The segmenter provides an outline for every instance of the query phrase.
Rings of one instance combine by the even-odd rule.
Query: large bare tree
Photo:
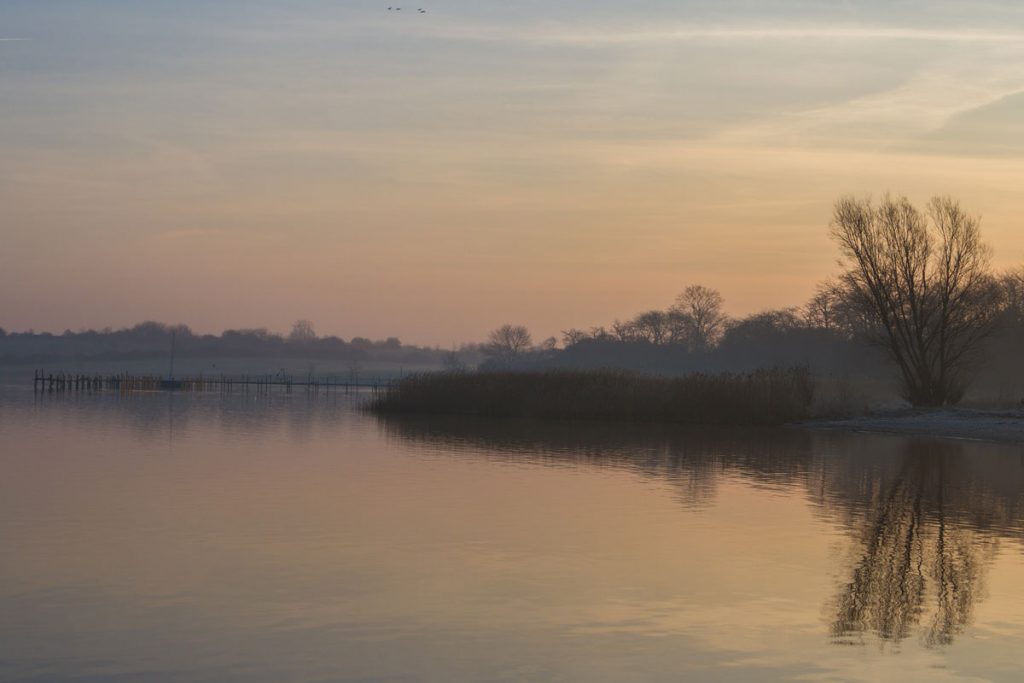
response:
[[[948,197],[934,197],[922,213],[905,198],[885,196],[876,206],[870,200],[844,196],[836,203],[830,232],[846,258],[848,269],[840,279],[849,304],[861,310],[871,320],[870,335],[887,350],[901,374],[905,398],[914,405],[948,405],[960,400],[969,380],[969,370],[980,342],[991,332],[999,310],[999,290],[989,270],[990,250],[981,240],[979,219],[964,212],[958,202]]]

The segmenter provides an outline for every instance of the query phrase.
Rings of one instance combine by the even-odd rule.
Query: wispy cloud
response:
[[[0,42],[23,42],[30,41],[30,38],[20,37],[0,37]]]
[[[865,144],[900,147],[940,129],[955,117],[1024,92],[1024,42],[1016,44],[952,52],[912,71],[897,85],[865,94],[744,124],[724,134],[735,143],[771,140],[808,145],[835,145],[847,147]]]
[[[926,29],[895,27],[851,25],[847,26],[824,25],[770,26],[680,26],[669,28],[645,30],[544,31],[537,32],[538,39],[564,43],[617,44],[705,40],[787,40],[791,39],[869,41],[912,41],[974,43],[1024,43],[1024,32],[1006,32],[964,29]]]
[[[1024,44],[1024,30],[1001,30],[992,28],[955,26],[916,27],[877,23],[843,23],[815,21],[705,22],[677,22],[653,23],[628,20],[614,23],[546,21],[474,21],[438,14],[425,21],[392,21],[393,17],[363,15],[334,21],[328,20],[290,19],[266,30],[232,29],[229,36],[260,40],[358,35],[373,31],[445,40],[472,42],[497,42],[588,47],[613,46],[639,46],[676,43],[782,41],[798,40],[822,42],[905,42],[976,45]]]
[[[856,24],[752,24],[748,25],[682,24],[671,26],[636,26],[628,28],[596,26],[590,27],[572,26],[555,23],[507,25],[452,23],[448,24],[380,26],[387,29],[451,40],[520,42],[540,44],[592,46],[643,45],[660,43],[805,40],[818,41],[903,41],[972,44],[1019,44],[1024,42],[1024,31],[1005,31],[963,28],[925,28]]]

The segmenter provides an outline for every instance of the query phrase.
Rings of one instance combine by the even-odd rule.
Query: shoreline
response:
[[[844,431],[885,433],[889,434],[973,440],[1001,443],[1024,443],[1024,409],[996,409],[938,408],[934,409],[905,409],[871,413],[850,417],[806,420],[793,424],[799,428]]]

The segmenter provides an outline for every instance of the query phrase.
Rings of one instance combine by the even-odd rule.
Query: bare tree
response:
[[[692,322],[689,314],[680,311],[674,308],[670,308],[666,314],[666,325],[667,343],[672,344],[689,345],[692,334]]]
[[[689,342],[695,350],[703,351],[710,349],[720,336],[728,319],[723,310],[724,299],[718,291],[699,285],[690,285],[678,296],[672,310],[686,318],[689,328]]]
[[[653,344],[666,344],[670,336],[669,323],[669,316],[666,312],[658,310],[651,310],[637,316],[632,322],[632,327],[636,338],[645,340]]]
[[[771,309],[752,314],[742,319],[729,321],[726,327],[726,334],[744,330],[755,333],[761,330],[775,330],[785,332],[800,329],[803,325],[803,321],[796,308],[782,308],[778,309]]]
[[[588,334],[586,331],[575,328],[570,328],[570,329],[562,331],[562,337],[564,346],[567,347],[574,345],[588,338]]]
[[[846,283],[840,279],[830,279],[819,285],[814,296],[802,308],[802,321],[807,327],[837,332],[849,339],[870,337],[875,327],[872,316],[867,315],[862,304],[849,296]]]
[[[637,337],[637,332],[633,321],[628,321],[624,322],[616,320],[612,323],[611,330],[611,335],[617,342],[625,342],[634,341]]]
[[[813,328],[828,330],[834,330],[838,328],[837,314],[840,298],[838,294],[831,285],[833,283],[824,283],[818,287],[814,295],[803,307],[803,319],[806,325]]]
[[[840,277],[847,303],[871,319],[871,338],[885,348],[900,370],[905,398],[914,405],[943,405],[955,403],[961,398],[969,380],[968,371],[981,342],[991,331],[999,310],[1000,291],[989,271],[990,250],[981,240],[978,218],[967,215],[954,199],[936,196],[923,214],[904,197],[894,198],[887,195],[876,207],[869,201],[846,196],[836,203],[830,231],[848,262],[848,270]]]
[[[532,344],[532,338],[526,326],[506,324],[494,330],[489,334],[487,343],[484,348],[484,352],[494,360],[504,365],[509,365],[520,355],[529,349]]]
[[[295,342],[311,341],[317,338],[313,322],[308,320],[298,320],[293,324],[291,332],[289,336],[289,340]]]
[[[1019,324],[1024,321],[1024,267],[1019,267],[1001,275],[999,279],[999,283],[1002,290],[1004,315],[1008,322]]]

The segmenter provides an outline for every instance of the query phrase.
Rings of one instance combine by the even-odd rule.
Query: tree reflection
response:
[[[832,635],[840,642],[852,642],[860,633],[873,632],[883,639],[897,642],[909,636],[922,622],[921,639],[926,646],[947,645],[970,623],[976,598],[982,590],[983,569],[991,544],[980,538],[975,530],[962,522],[963,493],[970,491],[958,444],[909,441],[894,477],[877,470],[872,480],[873,495],[869,504],[856,506],[861,518],[860,546],[847,582],[841,586],[836,599]]]
[[[686,507],[708,507],[714,500],[719,482],[726,476],[740,476],[760,486],[802,487],[808,499],[831,524],[853,531],[853,543],[835,596],[827,605],[831,635],[836,643],[860,643],[868,633],[895,644],[917,632],[926,646],[946,646],[971,622],[974,605],[982,597],[985,568],[1001,536],[1020,537],[1024,483],[1024,459],[1005,446],[922,438],[792,430],[716,430],[648,425],[442,418],[395,418],[380,421],[387,436],[440,448],[439,452],[555,465],[623,468],[672,482]]]

